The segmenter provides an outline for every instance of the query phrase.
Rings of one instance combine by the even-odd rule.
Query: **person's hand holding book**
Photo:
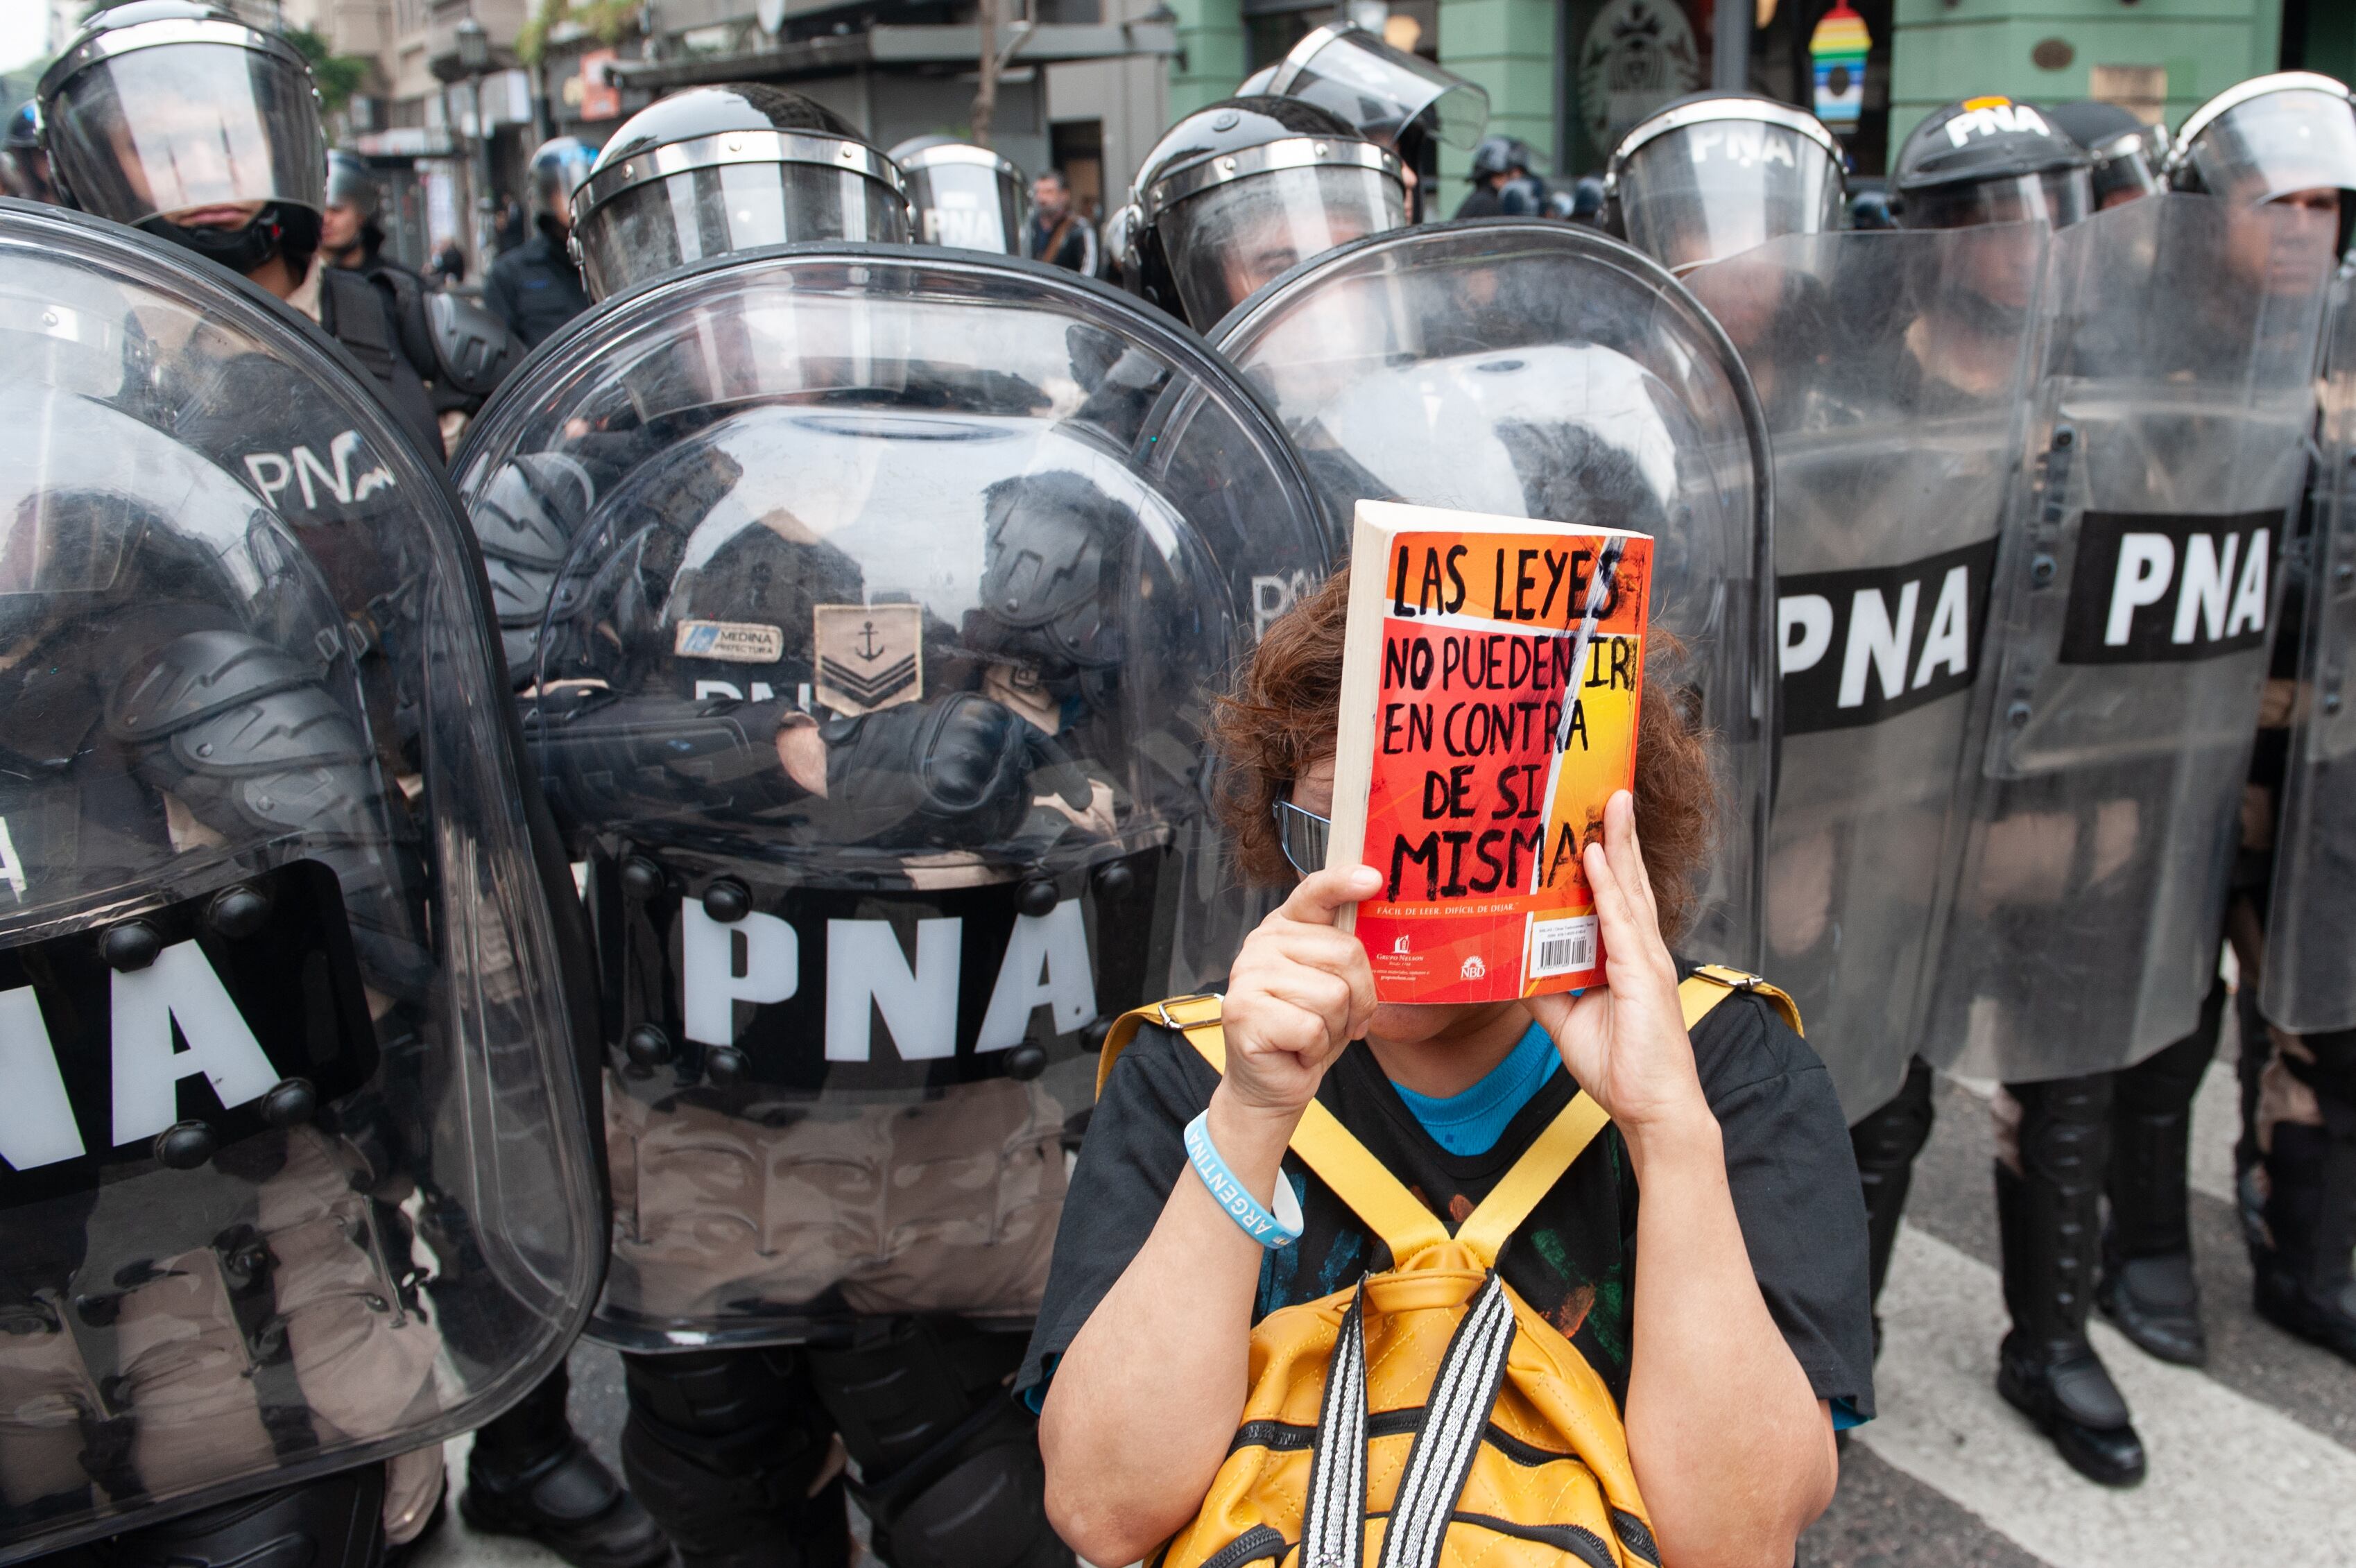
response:
[[[1238,1113],[1288,1137],[1331,1063],[1350,1041],[1365,1034],[1376,1005],[1367,953],[1355,936],[1335,925],[1338,912],[1380,891],[1380,872],[1363,866],[1347,869],[1325,869],[1301,879],[1286,901],[1247,937],[1233,965],[1222,1010],[1227,1061],[1220,1092]]]
[[[1602,841],[1586,845],[1581,860],[1594,896],[1605,955],[1606,986],[1581,993],[1532,996],[1526,1003],[1553,1038],[1572,1077],[1609,1114],[1641,1162],[1645,1140],[1657,1132],[1714,1127],[1683,1019],[1676,965],[1660,931],[1657,909],[1637,839],[1633,797],[1623,790],[1612,795],[1605,809]]]

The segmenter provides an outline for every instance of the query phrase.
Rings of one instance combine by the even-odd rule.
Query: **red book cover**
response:
[[[1355,930],[1368,952],[1381,1001],[1478,1003],[1600,985],[1603,956],[1580,850],[1599,835],[1610,795],[1633,784],[1653,541],[1637,533],[1364,501],[1355,514],[1330,865],[1371,864],[1386,875],[1383,892],[1356,907]]]

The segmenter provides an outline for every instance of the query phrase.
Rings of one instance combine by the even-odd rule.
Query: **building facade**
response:
[[[1491,94],[1494,130],[1526,140],[1557,177],[1600,171],[1626,129],[1672,98],[1733,80],[1783,101],[1810,106],[1815,80],[1809,43],[1837,0],[1173,0],[1181,52],[1170,69],[1170,109],[1173,115],[1226,95],[1248,73],[1281,57],[1293,40],[1323,22],[1353,18],[1481,83]],[[2356,0],[1846,0],[1870,35],[1859,123],[1844,136],[1859,175],[1878,175],[1908,130],[1935,106],[1979,91],[2054,101],[2097,96],[2175,124],[2196,104],[2235,80],[2278,69],[2312,69],[2348,79],[2356,71]],[[1719,5],[1748,5],[1748,26],[1728,29],[1734,59],[1719,59]],[[1469,157],[1451,149],[1442,170],[1461,174]]]

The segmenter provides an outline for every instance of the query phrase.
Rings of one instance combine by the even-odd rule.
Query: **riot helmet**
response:
[[[2016,222],[2043,222],[2057,229],[2082,219],[2094,208],[2087,155],[2076,142],[2060,131],[2034,106],[1997,95],[1965,100],[1935,111],[1911,132],[1900,149],[1888,187],[1889,206],[1901,227],[1911,229],[1959,228]]]
[[[348,208],[364,222],[373,220],[379,214],[382,193],[374,170],[356,155],[341,149],[331,149],[328,155],[325,201],[328,207]]]
[[[570,229],[574,218],[570,198],[588,177],[597,153],[577,136],[564,135],[550,139],[535,151],[528,169],[528,191],[531,217],[552,222],[560,229]]]
[[[59,200],[51,181],[37,100],[27,100],[8,115],[4,131],[0,131],[0,193],[24,199],[54,204]]]
[[[38,100],[56,185],[72,205],[101,217],[145,229],[242,273],[283,251],[305,261],[316,249],[326,181],[326,149],[310,67],[291,43],[195,0],[136,0],[97,14],[40,79]]]
[[[1472,147],[1487,123],[1491,108],[1486,89],[1415,55],[1394,48],[1377,34],[1352,22],[1322,25],[1302,37],[1279,63],[1249,77],[1237,90],[1237,96],[1267,95],[1293,98],[1328,110],[1365,137],[1407,156],[1418,134],[1461,148]]]
[[[374,171],[356,155],[340,149],[329,150],[326,208],[323,213],[320,249],[337,265],[366,265],[369,256],[382,244],[383,233],[376,221],[382,194]]]
[[[1499,134],[1483,137],[1473,149],[1468,176],[1468,182],[1477,185],[1494,176],[1513,174],[1516,169],[1526,171],[1526,155],[1523,144],[1517,139]]]
[[[1132,262],[1143,296],[1205,332],[1248,294],[1294,264],[1351,240],[1407,223],[1406,189],[1399,155],[1357,133],[1330,112],[1302,101],[1261,95],[1214,103],[1180,120],[1148,154],[1135,183],[1140,211]]]
[[[890,159],[902,170],[915,219],[915,237],[919,242],[1012,255],[1020,254],[1026,202],[1022,171],[995,151],[944,135],[927,135],[905,140],[891,149]]]
[[[2094,204],[2097,210],[2158,192],[2165,187],[2163,167],[2169,146],[2165,124],[2147,124],[2121,105],[2086,99],[2057,105],[2049,112],[2049,122],[2084,148],[2091,161],[2091,177]]]
[[[1680,99],[1635,125],[1613,153],[1604,179],[1615,231],[1677,273],[1790,234],[1814,234],[1837,229],[1845,192],[1841,149],[1831,133],[1811,113],[1774,101],[1749,94],[1708,93]]]
[[[601,151],[585,182],[573,193],[573,244],[592,299],[607,298],[645,279],[710,256],[806,239],[905,242],[910,238],[905,180],[897,166],[841,118],[805,95],[766,84],[735,83],[691,88],[665,98],[625,122]]]
[[[2320,205],[2320,192],[2336,192],[2339,226],[2336,253],[2345,252],[2356,217],[2356,94],[2333,78],[2308,72],[2283,72],[2253,79],[2228,89],[2197,109],[2185,120],[2169,158],[2168,175],[2173,188],[2210,193],[2244,207],[2273,202]]]

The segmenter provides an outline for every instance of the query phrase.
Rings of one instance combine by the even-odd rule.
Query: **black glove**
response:
[[[830,720],[819,728],[828,751],[827,820],[845,842],[972,847],[1009,838],[1021,827],[1031,804],[1028,774],[1044,736],[1007,707],[972,693],[957,693],[937,702],[901,704],[856,718]]]

